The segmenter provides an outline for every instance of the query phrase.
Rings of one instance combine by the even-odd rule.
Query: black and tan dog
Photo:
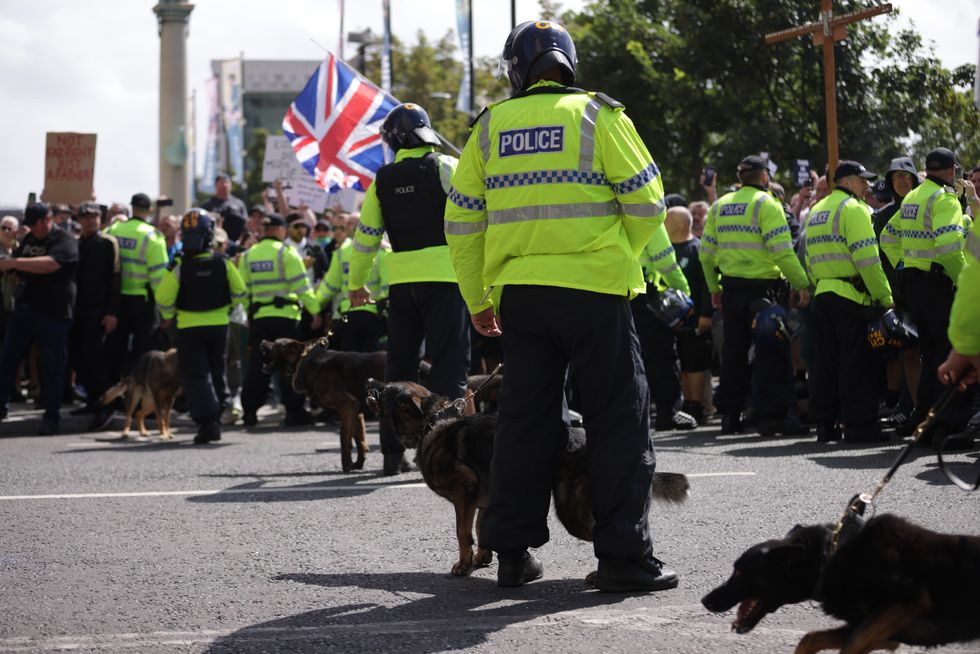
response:
[[[127,408],[125,421],[121,437],[127,439],[135,412],[140,437],[146,438],[150,435],[145,424],[145,417],[151,413],[155,415],[161,439],[168,440],[172,438],[170,427],[170,418],[175,398],[181,391],[180,383],[177,375],[177,349],[171,348],[165,352],[156,350],[147,351],[137,361],[131,374],[103,393],[101,403],[106,406],[125,394],[127,401]]]
[[[732,628],[738,633],[749,633],[765,615],[784,605],[811,599],[820,601],[824,612],[847,623],[841,628],[807,633],[796,647],[796,654],[809,654],[828,649],[850,654],[896,649],[900,643],[929,646],[980,639],[980,537],[947,535],[919,527],[897,516],[885,514],[842,533],[841,546],[830,554],[834,524],[795,526],[783,539],[771,540],[752,546],[736,560],[731,578],[703,598],[704,607],[720,613],[740,604]]]
[[[440,419],[440,414],[453,411],[451,402],[446,398],[432,394],[422,386],[408,382],[385,383],[370,379],[367,386],[367,403],[372,410],[389,423],[406,448],[416,448],[416,462],[426,483],[432,490],[452,503],[455,509],[459,558],[452,568],[452,575],[467,575],[476,567],[488,565],[493,557],[491,551],[481,548],[473,555],[474,521],[478,537],[483,511],[488,504],[490,462],[492,458],[496,416],[478,415]],[[571,428],[565,450],[559,460],[552,486],[557,516],[570,535],[591,542],[594,524],[588,480],[584,430]],[[652,488],[653,498],[679,503],[687,498],[688,479],[682,474],[656,473]]]

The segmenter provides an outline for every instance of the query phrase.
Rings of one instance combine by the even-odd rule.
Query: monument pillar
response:
[[[159,130],[159,194],[171,197],[174,201],[173,212],[183,214],[191,205],[189,177],[194,163],[188,160],[188,153],[191,149],[185,138],[192,132],[187,127],[187,73],[186,40],[189,18],[194,6],[180,0],[161,0],[153,9],[158,19],[160,43]]]

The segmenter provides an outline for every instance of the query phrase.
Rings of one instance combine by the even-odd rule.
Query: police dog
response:
[[[102,405],[108,405],[124,394],[127,398],[127,408],[125,421],[121,437],[127,439],[135,412],[140,437],[147,438],[149,433],[145,425],[145,417],[151,413],[155,415],[161,439],[168,440],[172,438],[170,427],[170,417],[175,398],[181,391],[180,383],[177,375],[177,349],[171,348],[165,352],[157,350],[152,350],[145,353],[138,359],[130,375],[106,391],[101,398]]]
[[[821,601],[824,612],[847,623],[841,628],[807,633],[796,647],[796,654],[806,654],[831,649],[850,654],[869,652],[879,649],[895,650],[900,643],[929,646],[980,639],[980,595],[980,537],[945,535],[915,525],[899,517],[887,514],[870,519],[865,526],[859,517],[852,526],[845,525],[839,548],[830,553],[834,524],[795,526],[784,538],[767,541],[751,547],[736,560],[731,578],[703,598],[704,606],[714,612],[723,612],[740,603],[732,629],[738,633],[749,633],[765,615],[784,605],[810,599]]]
[[[367,383],[367,404],[382,420],[387,420],[405,447],[416,449],[416,462],[428,487],[452,503],[455,509],[459,559],[451,569],[452,575],[467,576],[474,568],[488,565],[493,558],[490,550],[478,548],[474,558],[473,549],[474,520],[478,537],[483,514],[489,499],[489,472],[493,449],[496,416],[481,414],[440,420],[440,414],[452,408],[452,402],[446,398],[432,394],[422,386],[408,382],[383,383],[372,379]],[[588,480],[584,430],[570,427],[566,447],[559,459],[552,485],[557,517],[570,534],[582,540],[591,541],[594,524]],[[679,503],[687,498],[689,485],[685,475],[671,473],[656,473],[652,488],[653,498]]]

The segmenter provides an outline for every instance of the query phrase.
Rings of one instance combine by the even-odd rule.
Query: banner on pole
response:
[[[215,76],[205,82],[205,90],[207,95],[208,111],[208,129],[204,155],[203,170],[199,187],[200,191],[204,193],[215,193],[215,178],[218,174],[220,118],[219,79]]]
[[[96,134],[65,132],[48,132],[46,136],[44,201],[49,202],[76,204],[92,200],[94,187],[94,174],[96,139]]]
[[[244,122],[242,102],[242,71],[243,63],[241,58],[224,61],[221,64],[221,99],[225,125],[229,172],[236,183],[240,185],[244,183]]]
[[[390,95],[392,82],[391,75],[392,64],[391,59],[392,54],[391,49],[390,18],[390,0],[382,0],[383,22],[383,43],[381,63],[381,88]]]
[[[470,50],[469,45],[470,35],[469,31],[470,21],[469,0],[456,0],[457,31],[459,36],[461,52],[464,64],[463,69],[463,75],[457,97],[456,110],[466,113],[471,113],[473,109],[470,101],[472,81],[470,77],[469,54]]]

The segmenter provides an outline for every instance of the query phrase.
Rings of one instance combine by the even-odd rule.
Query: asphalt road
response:
[[[92,651],[103,652],[504,652],[790,652],[804,632],[836,624],[811,603],[782,608],[745,636],[730,632],[731,615],[710,615],[699,599],[728,576],[732,562],[745,547],[783,534],[796,523],[833,522],[853,493],[871,490],[901,448],[818,445],[811,439],[763,439],[755,435],[717,438],[717,428],[656,436],[659,470],[688,473],[693,493],[684,507],[656,505],[652,518],[657,555],[682,574],[680,588],[652,595],[606,595],[587,588],[582,580],[595,566],[590,545],[570,537],[552,520],[552,541],[537,552],[545,564],[545,578],[519,589],[503,590],[495,586],[495,564],[464,579],[448,574],[456,555],[451,505],[428,490],[417,472],[382,478],[375,425],[369,425],[373,449],[364,472],[342,474],[336,426],[304,431],[227,431],[219,445],[193,446],[188,424],[177,422],[177,442],[120,442],[112,435],[2,436],[0,451],[0,652]],[[970,495],[947,484],[930,456],[917,454],[895,477],[876,507],[945,532],[980,533],[980,494]],[[939,651],[980,653],[980,642]]]

